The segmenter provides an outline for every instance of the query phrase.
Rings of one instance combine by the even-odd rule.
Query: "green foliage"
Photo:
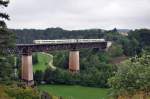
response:
[[[107,83],[107,79],[113,76],[114,75],[114,71],[116,70],[115,66],[106,64],[103,63],[103,64],[96,65],[95,67],[93,66],[89,67],[85,70],[80,72],[80,73],[75,74],[69,73],[69,72],[65,70],[59,69],[54,70],[50,68],[46,69],[44,75],[44,81],[48,84],[60,84],[75,85],[73,84],[80,85],[88,86],[99,87],[108,87]]]
[[[148,29],[138,29],[140,30],[131,31],[129,34],[129,38],[132,38],[130,39],[134,38],[139,42],[140,42],[141,47],[148,46],[150,46],[150,30]]]
[[[122,46],[123,52],[125,55],[130,56],[134,56],[141,53],[143,49],[148,48],[146,47],[150,46],[150,30],[148,29],[142,29],[131,31],[129,33],[128,32],[129,36],[126,36],[120,35],[115,29],[111,31],[106,31],[106,35],[104,35],[104,37],[106,40],[113,41],[115,43],[120,44],[118,45]]]
[[[54,66],[65,69],[69,68],[68,67],[69,56],[67,52],[65,51],[61,51],[59,52],[54,52],[51,54],[55,57],[53,57],[53,62]]]
[[[43,80],[43,72],[41,70],[37,70],[34,74],[34,81],[38,84],[40,84]]]
[[[24,88],[26,89],[20,88],[16,88],[18,87],[14,88],[8,88],[6,92],[7,92],[9,96],[14,97],[16,99],[40,99],[39,96],[39,92],[36,91],[36,90],[29,88]]]
[[[115,41],[115,42],[119,41],[122,37],[123,36],[119,35],[119,33],[114,31],[110,31],[106,32],[108,34],[105,35],[105,39],[109,40],[110,41]]]
[[[124,53],[129,56],[134,56],[138,54],[139,54],[140,50],[139,45],[140,41],[139,43],[135,38],[132,38],[132,39],[125,41],[123,45],[124,49]]]
[[[60,28],[47,28],[49,29],[41,30],[31,29],[15,30],[11,30],[16,33],[17,39],[17,43],[26,43],[28,44],[33,43],[33,40],[38,39],[69,39],[69,38],[71,39],[82,38],[80,39],[85,38],[102,38],[104,34],[104,32],[102,30],[98,29],[81,30],[76,30],[72,31],[64,30]]]
[[[111,41],[115,43],[121,44],[122,46],[122,42],[126,39],[127,39],[129,38],[120,34],[119,33],[119,32],[114,29],[115,30],[107,31],[106,30],[106,34],[104,36],[105,39],[109,41]]]
[[[111,57],[116,57],[124,55],[123,54],[123,50],[122,45],[121,45],[114,43],[110,48],[108,52]]]
[[[11,57],[0,57],[0,72],[1,70],[0,75],[0,82],[6,83],[10,81],[11,79],[12,77],[13,79],[13,65],[12,67],[13,61],[12,63],[13,58]]]
[[[13,68],[13,62],[14,64],[12,56],[8,55],[8,53],[6,53],[4,49],[9,47],[13,47],[14,37],[13,33],[7,29],[6,25],[4,21],[7,20],[9,20],[9,16],[6,13],[0,12],[0,72],[1,70],[0,75],[0,82],[5,81],[7,81],[11,79],[12,78]],[[0,2],[0,7],[3,6],[3,7],[7,7],[7,6],[9,2],[10,1],[6,1],[2,0]]]
[[[147,93],[148,92],[150,92],[150,53],[145,53],[140,56],[141,57],[136,57],[132,58],[129,60],[123,63],[118,66],[118,70],[115,75],[115,76],[109,79],[109,83],[115,92],[115,94],[119,95],[121,94],[126,95],[131,94],[135,94],[136,92],[143,91]]]
[[[46,83],[53,84],[71,84],[72,82],[73,77],[72,79],[73,76],[70,74],[72,73],[67,72],[64,70],[58,69],[54,70],[50,68],[47,68],[45,71],[44,76],[44,80]]]
[[[15,86],[8,86],[2,85],[4,86],[0,86],[0,99],[40,99],[40,95],[39,97],[40,93],[35,89],[29,88],[22,88]]]
[[[140,30],[130,31],[130,33],[129,31],[128,42],[124,44],[124,48],[126,55],[133,56],[142,52],[143,49],[148,49],[146,48],[150,46],[150,30],[148,29],[138,29]]]
[[[5,92],[6,88],[6,87],[3,86],[5,85],[0,85],[0,99],[12,99],[12,97],[11,97]]]
[[[38,63],[38,56],[36,52],[34,55],[33,53],[32,60],[33,65]]]

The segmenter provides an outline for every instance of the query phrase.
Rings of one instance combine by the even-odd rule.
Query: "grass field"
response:
[[[108,89],[96,88],[87,87],[77,86],[73,86],[57,85],[42,85],[38,86],[39,89],[43,91],[46,91],[53,95],[65,97],[63,98],[67,99],[107,99]]]
[[[49,66],[53,67],[53,56],[49,54],[45,53],[37,53],[38,59],[38,64],[35,64],[33,67],[34,72],[37,70],[42,70],[43,71]]]

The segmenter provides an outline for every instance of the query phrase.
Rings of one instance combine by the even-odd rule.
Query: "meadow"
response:
[[[53,95],[57,96],[61,96],[65,99],[107,99],[108,97],[108,95],[109,89],[99,88],[86,87],[80,86],[75,86],[71,85],[73,86],[65,85],[42,85],[38,86],[38,89],[42,91],[46,91]]]
[[[53,68],[54,68],[53,63],[53,56],[49,54],[45,53],[37,53],[38,61],[38,63],[33,66],[34,73],[36,70],[42,70],[43,71],[50,66]]]

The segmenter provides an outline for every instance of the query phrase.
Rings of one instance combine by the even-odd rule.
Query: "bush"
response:
[[[40,93],[35,89],[29,88],[22,88],[15,86],[8,86],[2,85],[4,86],[0,86],[0,99],[40,99],[39,95],[40,97]]]
[[[8,88],[6,92],[7,92],[9,96],[14,97],[17,99],[40,99],[39,95],[40,97],[40,93],[38,91],[31,88],[23,88],[15,87],[11,87],[13,88]]]
[[[109,49],[109,51],[108,52],[111,57],[117,57],[123,55],[123,50],[121,45],[117,44],[113,44]]]
[[[118,70],[115,75],[115,76],[109,79],[109,83],[111,87],[112,87],[115,92],[116,90],[115,94],[119,94],[117,95],[123,94],[127,95],[132,94],[136,94],[136,92],[138,92],[143,91],[147,93],[148,92],[150,92],[150,53],[145,53],[140,56],[141,57],[136,57],[132,58],[129,60],[123,63],[118,66]]]
[[[38,59],[38,54],[36,53],[34,54],[33,54],[32,58],[33,56],[32,61],[33,64],[37,64],[39,62]]]
[[[43,72],[41,70],[37,70],[34,75],[34,79],[37,84],[40,84],[43,80]]]
[[[108,87],[107,80],[114,75],[114,71],[116,71],[116,67],[112,65],[108,64],[101,63],[103,64],[97,64],[97,67],[92,66],[85,71],[75,74],[73,74],[68,71],[60,69],[57,68],[56,70],[52,70],[51,68],[46,69],[45,73],[44,74],[44,81],[48,84],[61,84],[74,85],[76,85],[74,84],[79,85],[98,87]]]

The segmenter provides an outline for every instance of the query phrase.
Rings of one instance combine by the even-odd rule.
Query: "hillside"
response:
[[[16,29],[16,30],[14,29],[11,31],[16,33],[16,43],[33,43],[33,40],[38,39],[63,39],[68,38],[66,39],[73,38],[102,38],[104,34],[104,31],[100,30],[102,29],[97,29],[81,30],[76,30],[70,31],[59,28],[49,28],[44,30],[32,29],[22,29],[24,30]]]
[[[33,68],[34,72],[38,70],[42,70],[43,72],[46,68],[50,67],[55,68],[53,65],[53,56],[49,54],[43,53],[36,53],[38,57],[38,62],[36,65],[35,63],[33,67],[35,68]]]

